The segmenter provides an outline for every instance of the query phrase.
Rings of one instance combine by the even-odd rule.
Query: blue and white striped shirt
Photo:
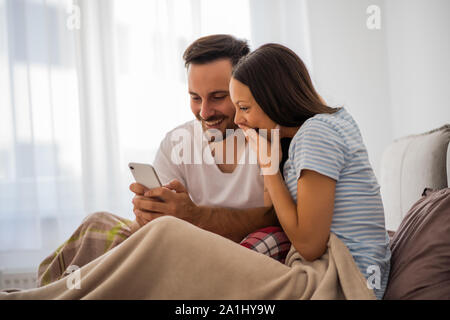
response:
[[[347,246],[361,272],[368,281],[378,299],[383,297],[389,275],[391,253],[389,247],[389,238],[385,228],[384,211],[378,183],[368,159],[368,155],[359,129],[355,121],[344,107],[333,114],[318,114],[304,122],[292,140],[289,149],[289,157],[284,166],[284,175],[287,186],[295,202],[297,201],[297,182],[303,169],[312,170],[336,180],[335,201],[331,229]]]

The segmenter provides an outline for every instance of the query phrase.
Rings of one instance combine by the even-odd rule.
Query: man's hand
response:
[[[198,206],[193,203],[188,194],[184,186],[178,181],[175,180],[170,183],[162,187],[150,190],[137,183],[133,183],[129,189],[137,194],[133,199],[135,216],[138,223],[142,226],[156,218],[166,215],[171,215],[185,220],[205,230],[218,234],[238,243],[246,236],[252,232],[261,228],[269,226],[279,225],[275,211],[271,208],[263,207],[244,209]]]
[[[145,195],[143,194],[149,189],[138,183],[132,183],[129,188],[132,192],[136,194],[132,201],[133,202],[135,197],[137,196],[141,196]],[[134,205],[133,211],[136,217],[136,221],[141,227],[145,225],[145,224],[149,222],[148,220],[144,220],[139,213],[138,209]]]
[[[151,212],[147,212],[136,205],[137,199],[144,198],[144,196],[145,192],[149,190],[149,189],[142,185],[138,183],[133,183],[129,186],[130,190],[136,194],[133,198],[132,202],[134,206],[133,211],[136,217],[136,220],[141,227],[161,215],[155,214]],[[159,201],[156,199],[151,199],[154,201]]]
[[[195,223],[199,211],[197,206],[191,200],[184,186],[178,180],[174,180],[162,187],[156,188],[150,190],[137,183],[133,183],[130,188],[136,195],[133,199],[134,208],[133,212],[135,213],[138,222],[142,221],[146,224],[156,218],[166,215],[174,216],[192,223]]]

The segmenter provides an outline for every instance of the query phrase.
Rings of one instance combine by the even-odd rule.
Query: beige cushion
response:
[[[440,189],[447,187],[450,179],[450,156],[450,150],[448,150],[450,139],[450,125],[446,125],[438,129],[418,135],[413,135],[396,140],[390,145],[387,148],[383,154],[381,162],[381,169],[380,184],[382,197],[385,210],[386,226],[388,230],[396,230],[404,217],[413,204],[420,198],[422,193],[425,188]]]

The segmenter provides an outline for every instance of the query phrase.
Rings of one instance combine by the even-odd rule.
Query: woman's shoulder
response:
[[[292,151],[297,150],[303,146],[307,146],[311,147],[318,146],[329,147],[332,145],[341,150],[345,153],[349,152],[349,146],[355,141],[355,137],[360,135],[359,129],[351,116],[344,108],[340,108],[338,111],[332,114],[318,114],[305,121],[294,136],[291,142],[290,148]]]
[[[348,114],[344,108],[339,108],[335,113],[329,114],[327,113],[317,114],[304,122],[299,129],[293,139],[301,139],[303,135],[312,134],[316,134],[329,136],[332,135],[340,136],[343,130],[344,130],[352,125],[347,116]]]
[[[324,126],[328,126],[337,130],[344,127],[352,127],[356,124],[353,118],[344,107],[339,107],[341,108],[336,108],[336,112],[332,113],[324,113],[318,114],[312,117],[305,122],[316,124],[320,123]]]

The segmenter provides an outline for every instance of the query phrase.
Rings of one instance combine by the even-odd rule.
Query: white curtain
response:
[[[215,33],[227,33],[251,40],[249,1],[195,0],[30,0],[0,0],[0,268],[36,268],[38,263],[66,239],[88,213],[106,210],[132,219],[129,184],[133,181],[126,164],[132,161],[151,162],[160,143],[166,132],[178,125],[193,118],[189,108],[185,72],[181,55],[186,46],[200,36]]]
[[[312,65],[313,67],[310,38],[308,7],[309,0],[249,0],[251,21],[251,42],[254,49],[266,43],[271,42],[279,43],[289,47],[300,57],[308,68],[310,73],[313,74]]]
[[[65,2],[43,1],[3,0],[0,3],[0,266],[5,267],[17,264],[21,266],[38,257],[42,248],[52,246],[59,241],[66,228],[70,228],[75,220],[83,215],[83,207],[80,153],[81,155],[80,132],[79,101],[73,35],[65,26],[66,6]]]

